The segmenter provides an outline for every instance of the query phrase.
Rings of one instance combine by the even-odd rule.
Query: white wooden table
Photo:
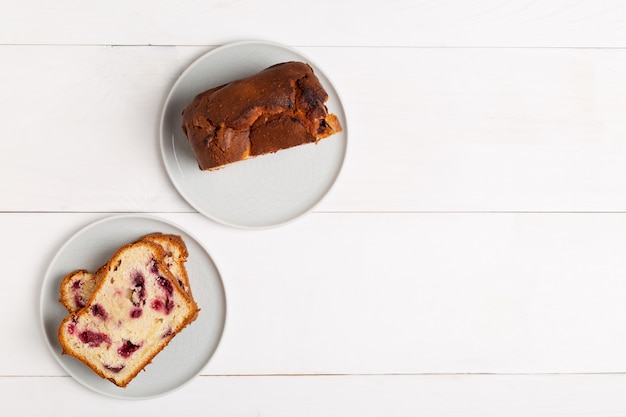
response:
[[[626,416],[626,2],[622,1],[332,1],[113,1],[100,2],[21,0],[0,2],[0,222],[3,275],[0,305],[3,327],[0,348],[0,414],[40,416],[420,416]],[[176,191],[162,165],[157,131],[163,104],[171,85],[191,62],[217,46],[249,38],[288,44],[314,59],[329,74],[340,91],[350,124],[349,150],[342,174],[327,198],[309,214],[295,222],[267,230],[244,230],[220,225],[195,212]],[[228,298],[228,321],[219,350],[197,378],[178,391],[156,399],[137,401],[111,399],[88,390],[67,375],[48,351],[39,322],[39,297],[44,274],[56,250],[75,232],[91,222],[119,213],[149,213],[193,231],[219,265]]]

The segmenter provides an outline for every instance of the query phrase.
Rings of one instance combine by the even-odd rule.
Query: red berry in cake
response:
[[[157,277],[157,281],[159,284],[167,293],[170,297],[173,293],[174,289],[172,283],[166,278],[162,276]]]
[[[84,300],[79,294],[75,294],[74,298],[74,302],[77,308],[79,309],[85,307],[86,304],[85,304]]]
[[[119,347],[117,351],[119,355],[126,358],[128,357],[138,349],[141,347],[141,343],[140,345],[136,345],[132,343],[133,342],[126,340],[123,345]]]
[[[67,329],[68,334],[73,335],[76,329],[76,323],[77,322],[73,321],[68,324]]]
[[[88,330],[86,330],[78,334],[79,340],[86,344],[87,344],[91,347],[97,347],[104,343],[110,346],[111,342],[110,338],[104,333],[95,332]]]
[[[159,311],[164,309],[164,304],[160,299],[156,299],[152,301],[151,306],[153,310]]]
[[[166,296],[165,300],[159,299],[154,299],[151,304],[152,309],[160,312],[164,312],[167,316],[175,307],[175,304],[173,300]]]
[[[134,286],[132,290],[132,295],[131,300],[136,307],[140,305],[145,304],[146,291],[145,288],[145,278],[140,272],[136,272],[133,277],[133,282]]]
[[[166,314],[169,314],[175,307],[174,301],[168,298],[167,297],[165,304],[165,310]]]
[[[162,336],[163,339],[167,338],[173,335],[173,331],[171,327],[169,327],[165,333]]]
[[[93,304],[90,309],[93,316],[101,318],[102,320],[106,320],[108,316],[108,315],[105,309],[99,304]]]
[[[108,370],[114,373],[118,373],[122,370],[124,369],[125,365],[121,364],[123,365],[114,366],[106,364],[103,363],[102,365]]]
[[[155,258],[151,258],[150,263],[150,271],[155,274],[158,274],[158,267],[157,262]]]

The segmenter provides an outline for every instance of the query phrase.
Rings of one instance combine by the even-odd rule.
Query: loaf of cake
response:
[[[182,110],[182,127],[201,170],[214,170],[231,163],[253,157],[308,143],[315,143],[342,130],[340,122],[334,114],[329,114],[325,103],[328,99],[328,94],[309,65],[301,62],[287,62],[274,65],[254,75],[216,87],[199,94]]]
[[[144,239],[121,247],[98,273],[98,284],[85,306],[71,313],[60,323],[58,337],[63,353],[77,358],[100,376],[109,380],[118,386],[124,387],[185,327],[197,317],[199,309],[188,293],[181,288],[179,281],[170,271],[165,261],[166,252],[161,245]]]
[[[60,287],[60,295],[59,302],[70,312],[75,311],[85,306],[93,293],[99,282],[99,278],[102,267],[98,271],[92,274],[83,269],[76,270],[66,275],[62,281]],[[164,249],[165,253],[164,261],[172,273],[177,279],[182,289],[193,299],[185,266],[188,256],[188,252],[182,237],[178,235],[158,233],[150,233],[137,241],[145,240],[158,244]]]

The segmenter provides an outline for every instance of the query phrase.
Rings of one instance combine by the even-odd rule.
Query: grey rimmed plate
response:
[[[40,317],[44,336],[53,355],[70,376],[89,389],[107,396],[126,399],[142,399],[160,396],[179,388],[197,376],[206,365],[217,349],[224,329],[226,317],[226,300],[224,287],[217,267],[209,254],[194,237],[173,223],[149,215],[119,215],[102,219],[86,226],[73,235],[58,251],[52,260],[44,277],[40,299]],[[101,378],[85,365],[72,357],[62,354],[57,334],[60,323],[68,314],[65,308],[58,302],[60,282],[66,274],[77,269],[95,270],[109,259],[119,247],[152,232],[179,234],[185,242],[189,254],[186,267],[193,296],[201,310],[196,320],[175,336],[167,347],[157,355],[151,363],[131,381],[127,388],[120,388]]]
[[[162,115],[160,131],[160,143],[163,158],[168,175],[181,196],[200,213],[220,223],[241,228],[266,228],[285,224],[307,213],[319,203],[333,186],[341,170],[347,150],[347,137],[348,127],[344,110],[336,89],[321,68],[297,50],[279,44],[262,41],[245,41],[217,47],[199,58],[184,71],[173,86],[166,100]],[[294,60],[309,63],[330,97],[326,104],[330,112],[336,114],[343,126],[343,131],[314,144],[308,144],[231,164],[216,171],[201,171],[181,127],[181,111],[198,94],[210,88],[251,75],[277,63]]]

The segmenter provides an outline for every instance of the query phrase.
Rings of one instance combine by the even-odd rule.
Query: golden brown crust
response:
[[[224,165],[251,157],[265,154],[307,143],[314,143],[342,130],[340,122],[335,115],[329,114],[325,105],[328,95],[309,65],[301,62],[286,62],[274,65],[256,74],[206,91],[198,95],[182,112],[182,128],[190,143],[200,168],[204,170],[216,169]]]

